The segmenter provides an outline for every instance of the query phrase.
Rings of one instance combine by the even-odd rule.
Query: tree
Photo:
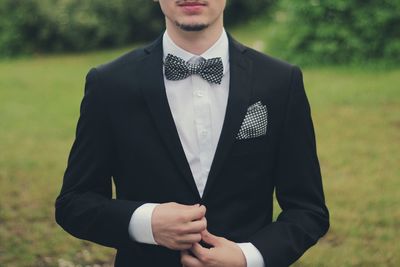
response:
[[[375,1],[347,0],[312,0],[294,1],[284,0],[281,7],[286,16],[286,22],[282,24],[278,37],[271,44],[271,50],[282,57],[296,62],[305,64],[316,63],[320,64],[343,63],[359,63],[378,60],[399,61],[400,49],[400,1],[394,0]]]

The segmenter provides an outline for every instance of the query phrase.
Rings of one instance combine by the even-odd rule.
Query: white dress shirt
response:
[[[203,79],[198,75],[192,75],[182,80],[176,81],[167,80],[164,75],[165,87],[168,101],[184,152],[200,195],[202,196],[216,149],[222,128],[228,99],[230,75],[229,68],[229,42],[225,29],[215,44],[200,56],[191,53],[177,46],[168,35],[167,30],[164,34],[163,41],[164,60],[168,53],[177,56],[190,63],[197,64],[200,60],[221,57],[224,68],[224,75],[220,84],[212,84]],[[132,216],[129,227],[129,233],[133,240],[138,242],[157,245],[154,239],[151,227],[151,218],[153,210],[159,204],[153,203],[146,203],[135,210]],[[238,243],[245,256],[247,263],[247,267],[265,267],[262,255],[254,245],[250,243]]]

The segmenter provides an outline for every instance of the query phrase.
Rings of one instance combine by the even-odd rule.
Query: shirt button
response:
[[[201,134],[203,137],[207,136],[207,133],[209,133],[205,130],[203,130],[202,132],[201,130]]]
[[[195,94],[197,96],[201,97],[205,94],[201,91],[196,91]]]

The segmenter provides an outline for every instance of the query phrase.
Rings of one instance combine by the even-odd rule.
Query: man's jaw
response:
[[[194,24],[188,24],[180,23],[177,21],[176,20],[175,25],[184,31],[193,32],[197,32],[201,31],[205,29],[210,25],[207,24],[200,24],[202,23]]]
[[[182,9],[183,13],[184,13],[190,17],[200,15],[208,5],[208,1],[202,0],[177,0],[176,3],[177,6]],[[175,20],[175,25],[179,27],[181,29],[185,31],[194,32],[198,32],[203,30],[207,28],[209,25],[205,23],[197,22],[187,23],[176,21]]]

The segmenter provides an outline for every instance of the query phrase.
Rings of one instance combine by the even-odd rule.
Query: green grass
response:
[[[397,239],[400,235],[400,195],[397,191],[400,187],[400,151],[400,92],[398,86],[400,82],[400,70],[380,72],[330,68],[326,69],[305,70],[305,77],[317,132],[318,148],[328,204],[331,210],[332,224],[328,235],[320,242],[319,246],[309,252],[298,266],[400,266],[400,246]]]
[[[375,266],[400,266],[400,230],[400,163],[400,69],[380,71],[341,67],[304,69],[305,84],[312,108],[317,137],[318,149],[324,181],[327,203],[331,212],[331,229],[318,245],[309,250],[295,266],[300,267],[331,266]],[[124,49],[77,55],[51,56],[0,62],[0,266],[96,266],[106,266],[113,261],[113,250],[75,239],[64,232],[54,222],[54,201],[59,192],[68,154],[73,138],[83,91],[84,77],[90,67],[107,61],[128,50]],[[255,24],[246,31],[239,29],[234,33],[241,35],[239,39],[251,45],[257,44],[256,30],[261,36],[265,33]]]

